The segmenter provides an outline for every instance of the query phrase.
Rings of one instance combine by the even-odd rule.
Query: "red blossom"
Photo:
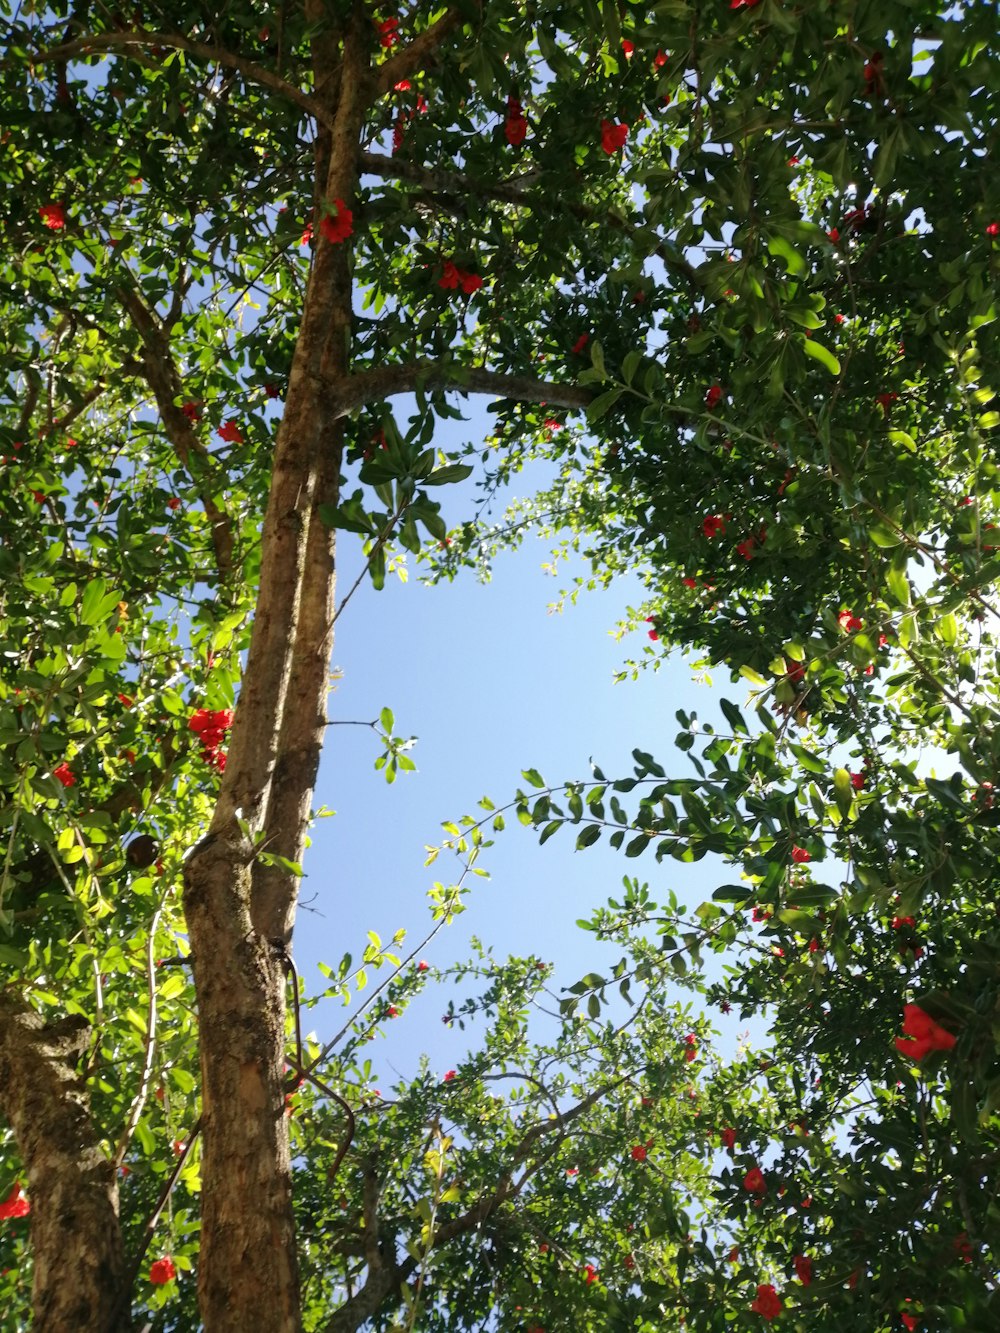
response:
[[[299,244],[302,246],[311,243],[313,235],[313,225],[310,221],[305,227],[300,238]]]
[[[590,335],[585,332],[578,337],[571,350],[573,354],[577,355],[581,354],[589,341]]]
[[[919,1062],[931,1052],[936,1050],[949,1051],[956,1043],[955,1036],[942,1027],[919,1006],[911,1003],[904,1006],[903,1036],[895,1038],[895,1044],[900,1054],[909,1059]]]
[[[900,1317],[906,1328],[912,1333],[917,1327],[920,1321],[920,1317],[906,1312],[901,1312]]]
[[[152,1263],[149,1274],[149,1282],[154,1285],[163,1285],[176,1278],[176,1268],[170,1256],[164,1256]]]
[[[505,124],[505,135],[509,144],[513,146],[519,146],[524,140],[527,134],[528,126],[526,119],[523,114],[521,104],[519,100],[512,96],[507,99],[507,116]]]
[[[393,85],[393,90],[399,92],[410,91],[412,87],[412,82],[408,79],[404,79]]]
[[[646,1161],[648,1155],[646,1146],[639,1144],[632,1147],[631,1152],[632,1159],[641,1163]]]
[[[353,234],[353,214],[341,198],[335,198],[331,207],[333,211],[325,212],[320,221],[320,233],[330,242],[336,244],[344,241]]]
[[[450,1070],[445,1073],[443,1077],[443,1081],[447,1083],[452,1082],[456,1077],[456,1070]]]
[[[653,63],[655,68],[662,68],[667,62],[668,56],[664,51],[658,50],[654,57]]]
[[[813,1263],[810,1257],[800,1254],[796,1254],[793,1258],[793,1262],[797,1277],[804,1286],[810,1285],[812,1278]]]
[[[621,43],[622,51],[626,58],[630,59],[634,52],[635,47],[633,42],[627,39],[623,39]]]
[[[170,497],[167,502],[167,507],[172,511],[178,510],[181,506],[181,500],[177,497]]]
[[[658,641],[659,637],[658,632],[654,629],[648,630],[648,637],[654,641]],[[646,623],[654,624],[654,617],[646,617]]]
[[[629,129],[628,124],[624,123],[617,124],[602,118],[601,125],[602,136],[601,141],[603,150],[607,155],[612,155],[623,147],[626,141]]]
[[[181,405],[180,412],[193,424],[200,420],[201,414],[197,405],[192,401],[187,401]]]
[[[810,853],[805,849],[796,845],[793,845],[791,854],[793,862],[797,864],[803,864],[808,863],[811,859]]]
[[[222,441],[229,443],[241,444],[245,442],[244,437],[236,422],[230,420],[217,430],[217,434]]]
[[[22,1189],[20,1182],[15,1182],[6,1198],[0,1205],[0,1220],[8,1220],[27,1216],[30,1212],[31,1208],[29,1200],[23,1196]]]
[[[838,616],[838,622],[843,630],[848,633],[859,631],[863,629],[863,622],[849,610],[844,610]]]
[[[59,203],[52,203],[40,207],[38,211],[45,226],[52,230],[60,230],[64,228],[66,222],[63,205]]]
[[[759,1167],[753,1167],[745,1176],[743,1182],[743,1188],[748,1192],[762,1195],[766,1193],[767,1187],[765,1177]]]
[[[761,1315],[765,1320],[770,1321],[777,1317],[782,1311],[783,1306],[773,1284],[757,1284],[757,1296],[750,1306],[750,1310]],[[733,0],[733,7],[745,3],[749,5],[756,2],[756,0]]]
[[[707,515],[702,522],[702,530],[704,535],[708,538],[712,538],[720,533],[725,533],[726,527],[726,522],[724,517],[720,515]]]
[[[64,787],[68,788],[76,785],[76,778],[66,762],[61,762],[52,772],[52,776],[56,778]]]
[[[375,24],[380,36],[380,45],[384,48],[389,48],[398,43],[399,39],[398,29],[399,21],[397,17],[391,17]]]
[[[421,960],[417,965],[417,971],[421,973],[425,972],[429,970],[429,964],[425,961]]]
[[[587,1264],[584,1269],[584,1273],[586,1284],[590,1285],[598,1280],[598,1271],[592,1264]]]
[[[710,411],[716,407],[723,397],[724,392],[720,385],[715,384],[708,389],[705,396],[705,402],[706,408]]]
[[[865,776],[863,772],[852,773],[849,774],[852,787],[856,790],[862,790],[865,785]]]
[[[993,238],[1000,236],[1000,223],[996,222],[989,223],[985,230],[987,235]]]
[[[133,706],[134,700],[130,697],[122,693],[118,693],[117,696],[118,701],[126,708],[129,709]]]
[[[884,420],[888,418],[891,405],[898,400],[898,394],[894,392],[886,392],[876,395],[875,401],[879,404],[883,411]]]
[[[720,1133],[720,1142],[723,1147],[732,1150],[735,1146],[737,1135],[735,1128],[724,1128]]]

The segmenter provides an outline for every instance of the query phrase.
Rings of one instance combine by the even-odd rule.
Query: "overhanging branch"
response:
[[[131,48],[142,49],[162,47],[180,50],[238,71],[251,81],[276,92],[299,107],[312,117],[329,128],[333,126],[333,116],[308,94],[271,71],[244,57],[214,45],[193,40],[179,33],[138,30],[87,35],[34,54],[31,58],[33,63],[64,63],[74,58],[82,58],[105,52],[120,51],[127,56],[133,56]]]

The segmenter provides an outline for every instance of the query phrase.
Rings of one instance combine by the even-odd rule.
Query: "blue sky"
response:
[[[430,924],[425,893],[435,879],[452,882],[458,863],[443,859],[425,869],[425,845],[442,842],[441,822],[473,811],[483,794],[502,804],[522,784],[521,770],[533,766],[551,783],[588,776],[592,756],[609,777],[631,775],[633,747],[653,752],[670,773],[692,774],[685,757],[673,749],[678,707],[715,722],[713,691],[692,681],[692,671],[678,658],[632,682],[614,683],[615,671],[647,645],[645,629],[617,642],[611,633],[628,606],[642,601],[638,580],[622,580],[610,589],[586,595],[559,615],[547,609],[569,580],[564,567],[557,580],[541,568],[550,555],[546,543],[535,540],[498,559],[491,584],[479,584],[471,571],[452,583],[429,587],[419,582],[415,569],[405,586],[391,574],[382,593],[364,584],[340,618],[333,665],[342,675],[331,698],[331,720],[370,721],[387,704],[396,715],[395,733],[420,738],[411,753],[418,772],[401,775],[391,787],[372,766],[381,746],[366,727],[330,727],[314,805],[334,808],[337,817],[316,821],[302,896],[311,909],[300,914],[294,943],[298,965],[310,991],[323,987],[317,960],[335,965],[346,950],[359,957],[371,928],[385,940],[404,926],[413,945]],[[429,961],[439,966],[467,956],[469,935],[476,934],[500,955],[534,953],[556,965],[553,987],[559,989],[617,955],[574,924],[619,890],[625,873],[649,880],[655,896],[672,888],[692,908],[732,874],[711,858],[687,867],[676,862],[630,861],[602,844],[577,854],[570,829],[538,847],[537,836],[513,820],[481,859],[492,878],[477,881],[466,912],[425,951]],[[451,991],[433,987],[397,1021],[385,1046],[370,1047],[377,1068],[383,1055],[402,1073],[411,1072],[421,1049],[446,1066],[454,1064],[469,1039],[439,1023]],[[361,567],[360,547],[348,535],[341,549],[338,578],[342,596]],[[311,1011],[308,1020],[322,1038],[340,1027],[345,1015],[338,1004]],[[440,492],[449,523],[464,517],[461,494]],[[728,695],[741,703],[746,690],[719,680]]]

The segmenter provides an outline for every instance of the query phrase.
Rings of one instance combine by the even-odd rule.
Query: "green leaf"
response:
[[[803,339],[800,344],[807,355],[821,364],[834,376],[839,376],[841,368],[840,363],[836,356],[825,347],[814,339]]]
[[[423,479],[423,484],[427,486],[436,486],[460,482],[465,480],[472,475],[473,470],[472,466],[463,464],[452,464],[442,467],[432,472]]]

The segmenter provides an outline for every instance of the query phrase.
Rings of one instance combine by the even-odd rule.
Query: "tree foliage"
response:
[[[998,1137],[996,839],[996,291],[1000,198],[985,165],[996,145],[997,6],[699,0],[418,6],[393,14],[362,0],[309,0],[297,7],[151,5],[132,16],[58,4],[3,13],[2,505],[0,1104],[7,1128],[0,1293],[11,1328],[303,1329],[652,1328],[987,1328],[995,1321]],[[723,707],[726,731],[680,714],[678,772],[637,749],[634,772],[549,785],[531,769],[515,799],[445,827],[462,872],[431,891],[432,933],[461,910],[467,879],[508,815],[584,849],[604,837],[628,859],[724,860],[729,880],[693,912],[634,878],[586,924],[621,960],[560,992],[536,957],[428,970],[395,939],[331,966],[325,995],[301,996],[290,944],[326,711],[334,619],[337,532],[361,534],[375,588],[409,555],[449,578],[537,528],[590,559],[592,582],[637,570],[649,599],[624,619],[656,639],[630,669],[659,665],[665,645],[696,649],[750,692]],[[470,993],[447,1019],[485,1018],[487,1036],[457,1068],[375,1095],[364,1047],[429,981],[448,976]],[[721,1059],[693,997],[767,1019],[771,1049]],[[446,455],[435,444],[459,394],[490,397],[494,432]],[[302,1037],[302,1008],[338,999],[353,1003],[345,1029],[323,1049]],[[540,457],[554,480],[492,524],[494,491]],[[449,531],[440,498],[474,472],[483,502]],[[378,721],[387,778],[410,765],[390,713]]]

